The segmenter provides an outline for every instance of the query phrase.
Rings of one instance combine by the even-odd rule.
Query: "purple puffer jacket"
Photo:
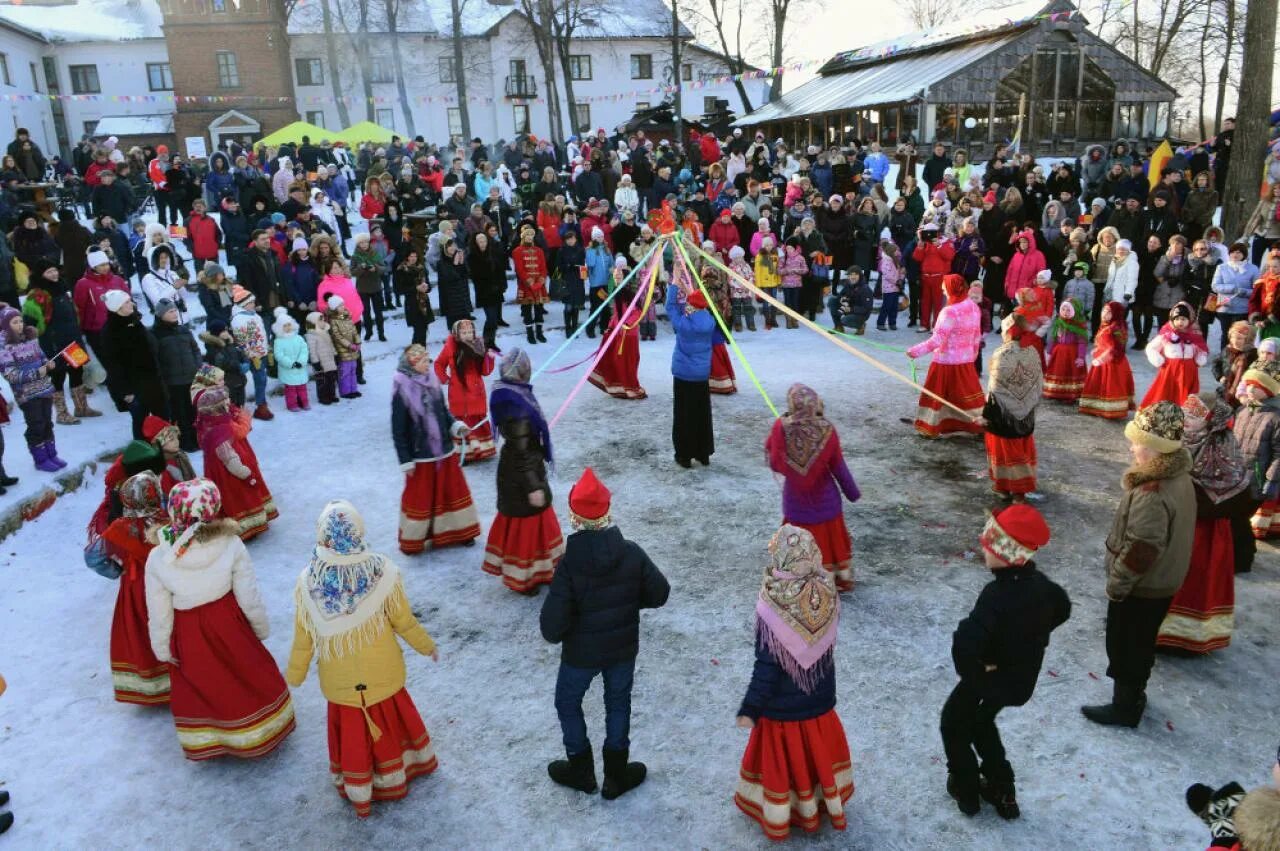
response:
[[[802,477],[784,462],[770,461],[771,468],[785,477],[782,500],[784,517],[788,522],[810,524],[826,522],[842,515],[841,493],[853,503],[860,499],[860,492],[843,457],[837,437],[833,434],[821,455],[814,463],[818,468],[807,477]],[[777,420],[768,442],[782,439],[781,420]]]
[[[21,342],[5,345],[0,351],[0,373],[11,386],[17,404],[21,405],[34,399],[53,395],[51,379],[46,375],[41,375],[38,370],[49,361],[41,349],[37,340],[29,338]]]

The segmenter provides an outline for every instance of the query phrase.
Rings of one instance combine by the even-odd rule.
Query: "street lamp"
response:
[[[970,150],[970,131],[977,126],[977,122],[974,117],[970,116],[965,118],[963,124],[966,131],[965,136],[966,163],[972,162],[973,158]]]

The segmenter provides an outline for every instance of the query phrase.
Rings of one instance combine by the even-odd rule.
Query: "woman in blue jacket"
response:
[[[709,381],[713,345],[717,334],[714,318],[707,309],[707,301],[701,291],[690,292],[685,306],[679,303],[679,286],[669,286],[667,293],[666,311],[676,336],[672,357],[673,391],[673,414],[672,437],[676,462],[682,467],[691,468],[694,458],[707,467],[714,450],[714,443]]]

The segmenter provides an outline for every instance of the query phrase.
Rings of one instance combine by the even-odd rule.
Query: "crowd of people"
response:
[[[274,381],[290,413],[325,405],[363,397],[363,345],[401,308],[413,342],[400,355],[390,389],[393,446],[403,475],[398,541],[402,555],[475,543],[483,532],[467,473],[496,455],[497,501],[479,566],[522,595],[551,586],[540,612],[543,637],[564,647],[554,693],[567,756],[548,765],[551,780],[588,793],[599,788],[580,702],[597,673],[605,684],[604,798],[615,798],[644,782],[646,766],[630,761],[628,729],[641,609],[664,605],[670,589],[660,569],[610,522],[610,493],[588,468],[569,495],[571,535],[563,536],[546,471],[554,459],[552,433],[532,385],[534,347],[547,342],[547,304],[561,301],[565,336],[600,337],[588,380],[621,401],[648,397],[637,376],[642,346],[670,324],[674,461],[709,466],[716,447],[711,395],[737,390],[727,345],[757,330],[795,329],[822,316],[843,339],[905,326],[931,335],[904,353],[932,357],[913,427],[923,436],[983,435],[993,490],[1006,501],[979,540],[993,579],[953,637],[958,685],[941,711],[950,793],[967,816],[988,801],[1004,819],[1019,816],[1013,775],[993,719],[1030,699],[1051,631],[1069,618],[1070,600],[1033,562],[1050,529],[1026,497],[1036,491],[1035,413],[1042,399],[1077,405],[1080,413],[1123,421],[1134,459],[1107,543],[1107,647],[1113,699],[1082,711],[1097,724],[1138,726],[1157,649],[1203,655],[1230,643],[1235,575],[1251,569],[1256,540],[1280,532],[1280,186],[1274,183],[1235,241],[1214,224],[1229,147],[1182,151],[1155,175],[1124,139],[1050,168],[1000,147],[981,171],[940,143],[923,159],[908,142],[890,154],[876,142],[794,151],[741,129],[675,143],[601,131],[559,147],[531,136],[493,146],[410,142],[348,149],[307,140],[273,150],[229,143],[196,168],[165,148],[121,152],[113,140],[79,146],[72,166],[44,156],[21,129],[1,173],[9,238],[0,241],[0,369],[26,422],[26,441],[38,471],[62,470],[55,429],[102,415],[89,404],[98,385],[130,423],[132,441],[106,474],[106,497],[90,522],[86,564],[121,582],[110,644],[116,700],[169,706],[186,757],[263,756],[294,730],[291,694],[316,656],[327,701],[333,783],[361,816],[437,766],[432,742],[407,690],[398,637],[437,660],[435,644],[412,613],[395,562],[367,545],[359,510],[341,500],[324,507],[312,560],[299,579],[294,647],[284,675],[262,645],[267,623],[246,545],[280,515],[250,441],[253,422],[273,419],[268,390]],[[819,394],[797,383],[763,444],[771,470],[783,480],[781,528],[772,536],[757,606],[756,664],[737,721],[751,730],[734,801],[773,838],[817,829],[822,810],[837,829],[854,790],[849,746],[835,710],[834,657],[840,594],[854,588],[852,542],[842,505],[861,498]],[[47,168],[86,190],[47,223],[41,211],[9,202]],[[1139,403],[1128,361],[1130,337],[1159,373]],[[498,346],[511,285],[529,348]],[[416,242],[406,217],[420,214],[437,224],[426,244]],[[442,316],[446,337],[434,358],[426,346],[429,327]],[[1247,817],[1239,828],[1245,851],[1262,846]],[[985,333],[1001,333],[980,384]],[[1215,385],[1201,392],[1200,371],[1211,359]],[[1208,344],[1216,315],[1221,334],[1216,357]]]

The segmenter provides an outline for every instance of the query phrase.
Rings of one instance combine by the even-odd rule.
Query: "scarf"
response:
[[[1171,322],[1166,322],[1159,330],[1158,335],[1175,344],[1182,343],[1191,344],[1206,354],[1209,350],[1206,342],[1193,321],[1185,330],[1180,332],[1174,329]]]
[[[130,477],[120,484],[118,492],[122,507],[122,516],[126,518],[152,518],[163,515],[163,496],[160,478],[152,471],[143,471]]]
[[[542,447],[544,460],[549,464],[553,463],[553,453],[548,424],[529,382],[532,373],[531,362],[527,353],[518,348],[513,348],[505,355],[499,367],[500,379],[493,384],[489,400],[491,420],[495,434],[501,436],[500,423],[506,419],[527,418],[537,430]]]
[[[794,526],[784,524],[771,539],[768,548],[770,558],[765,568],[762,586],[756,606],[758,642],[804,693],[813,693],[823,667],[832,665],[839,615],[839,602],[832,575],[823,568],[821,552],[811,532]]]
[[[776,468],[787,467],[806,479],[814,472],[815,461],[822,456],[835,431],[833,426],[824,416],[822,400],[815,391],[804,384],[792,384],[787,393],[788,412],[780,419],[775,427],[781,432],[781,440],[771,439],[769,447],[772,465]]]
[[[1097,334],[1094,339],[1095,344],[1091,357],[1102,362],[1104,358],[1114,354],[1118,357],[1125,357],[1124,352],[1128,337],[1126,322],[1127,310],[1122,303],[1113,301],[1108,303],[1106,307],[1111,313],[1111,321],[1101,325]]]
[[[988,391],[1011,420],[1023,421],[1032,413],[1039,401],[1043,390],[1043,373],[1041,357],[1037,350],[1018,339],[1006,342],[993,353],[990,365]]]
[[[1216,505],[1244,491],[1249,485],[1249,471],[1239,444],[1228,426],[1233,414],[1231,407],[1222,399],[1214,398],[1211,407],[1200,396],[1191,395],[1183,406],[1185,416],[1184,445],[1192,457],[1191,478]]]
[[[1085,319],[1083,307],[1077,299],[1071,298],[1066,303],[1071,305],[1074,312],[1072,319],[1067,319],[1062,316],[1060,310],[1053,321],[1053,331],[1055,338],[1061,339],[1064,334],[1071,334],[1082,340],[1086,340],[1089,335],[1088,323]]]
[[[170,524],[160,529],[160,537],[172,547],[175,560],[185,554],[195,536],[203,526],[221,516],[222,506],[221,494],[215,483],[205,478],[197,478],[176,484],[170,491],[168,509]]]
[[[445,405],[443,393],[433,369],[428,369],[425,374],[417,372],[411,361],[427,357],[425,348],[415,345],[407,348],[400,358],[393,380],[393,392],[400,397],[408,409],[415,426],[426,433],[428,450],[431,458],[439,458],[445,454],[445,446],[436,412],[440,407]]]
[[[455,321],[451,332],[455,342],[454,357],[455,375],[464,386],[467,384],[467,370],[465,366],[468,361],[482,364],[486,353],[486,347],[484,341],[476,336],[474,320],[466,319]],[[468,343],[463,341],[460,335],[464,325],[469,326],[472,331],[472,340]]]

